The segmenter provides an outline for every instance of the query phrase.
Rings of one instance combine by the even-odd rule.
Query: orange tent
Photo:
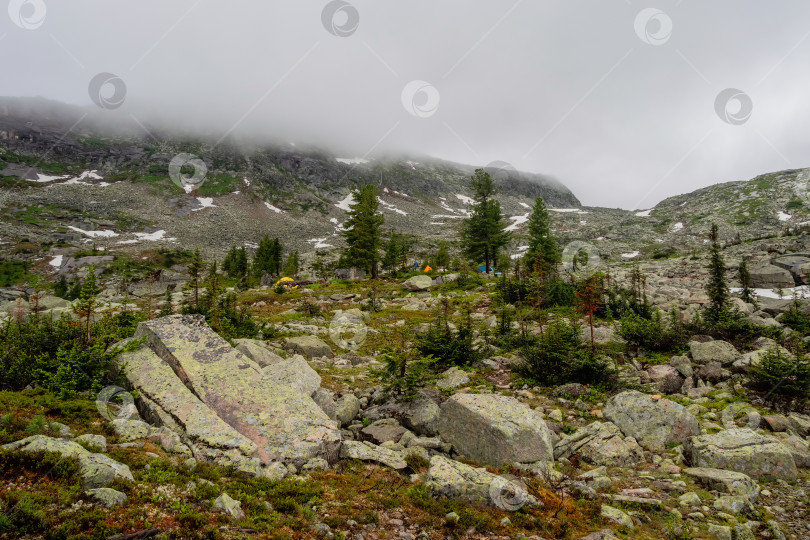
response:
[[[432,268],[428,265],[427,265],[424,270],[424,272],[428,272],[432,271]]]

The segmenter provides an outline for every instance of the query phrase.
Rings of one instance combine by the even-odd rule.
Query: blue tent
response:
[[[485,272],[486,270],[486,266],[484,265],[482,265],[477,268],[480,272]],[[491,267],[488,269],[492,272],[494,272],[494,269]]]

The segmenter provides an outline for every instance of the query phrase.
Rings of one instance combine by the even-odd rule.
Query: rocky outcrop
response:
[[[456,451],[469,459],[489,464],[497,465],[543,461],[553,461],[553,449],[551,434],[541,414],[514,398],[496,395],[456,394],[442,404],[438,430],[442,438],[453,445]]]
[[[177,315],[140,323],[135,336],[147,338],[148,348],[121,355],[119,362],[130,385],[147,398],[138,403],[144,410],[144,417],[175,429],[189,442],[196,458],[230,460],[241,468],[261,474],[261,467],[276,461],[292,462],[299,466],[314,458],[324,458],[331,462],[337,460],[341,437],[334,423],[311,399],[309,388],[294,381],[279,381],[264,375],[257,364],[232,347],[206,325],[201,317]],[[267,371],[277,364],[263,368]]]
[[[775,439],[759,434],[751,429],[741,428],[727,430],[714,434],[691,437],[684,445],[685,453],[690,463],[694,467],[721,469],[739,472],[756,479],[767,477],[789,479],[795,478],[797,471],[794,460],[789,450]]]
[[[652,450],[664,450],[666,443],[683,443],[690,437],[700,434],[700,427],[697,418],[686,410],[682,405],[666,399],[655,399],[651,396],[635,391],[628,391],[614,396],[609,399],[603,412],[605,418],[612,422],[627,436],[635,438],[642,447]]]
[[[563,438],[554,447],[554,459],[567,458],[574,454],[579,454],[584,461],[592,464],[613,467],[628,467],[636,464],[643,460],[643,451],[633,437],[625,437],[615,425],[611,423],[594,422]]]
[[[35,435],[1,446],[5,450],[14,450],[26,452],[55,452],[66,458],[77,458],[83,482],[85,488],[100,488],[108,485],[118,478],[133,481],[134,479],[128,466],[114,460],[103,454],[90,452],[75,442],[62,439],[57,439],[42,435]]]

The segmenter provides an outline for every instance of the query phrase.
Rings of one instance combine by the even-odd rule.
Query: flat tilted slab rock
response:
[[[516,399],[507,396],[475,394],[456,394],[441,405],[438,430],[442,438],[453,445],[457,452],[472,460],[494,465],[543,461],[553,461],[553,445],[550,432],[541,414]]]
[[[694,478],[711,489],[724,493],[743,496],[752,501],[756,501],[759,493],[759,487],[756,481],[747,475],[739,472],[717,469],[698,467],[693,468],[687,468],[682,471],[687,475]]]
[[[250,359],[230,346],[227,342],[206,325],[201,316],[175,315],[141,323],[135,337],[146,336],[150,348],[167,363],[185,386],[226,423],[258,446],[257,456],[264,465],[275,460],[290,461],[302,465],[311,458],[320,457],[332,462],[337,460],[341,438],[335,424],[315,403],[312,399],[297,388],[283,385],[263,377]]]
[[[159,406],[163,412],[168,413],[175,423],[181,427],[191,442],[200,444],[208,448],[225,450],[236,449],[246,456],[256,455],[258,449],[256,444],[219,418],[216,414],[182,383],[169,365],[148,348],[142,348],[136,351],[122,353],[116,360],[130,384],[144,396]]]
[[[767,477],[786,479],[794,479],[798,473],[794,460],[789,450],[775,439],[761,435],[747,428],[726,430],[715,434],[692,437],[684,444],[685,452],[692,466],[737,471],[756,479]]]

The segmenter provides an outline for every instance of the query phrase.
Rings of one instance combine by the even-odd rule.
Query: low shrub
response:
[[[544,331],[534,342],[523,347],[521,353],[522,361],[517,367],[518,374],[543,386],[555,386],[572,382],[587,384],[609,384],[612,379],[612,374],[606,362],[593,354],[591,350],[583,346],[580,336],[580,330],[578,326],[566,320],[556,320],[549,324]]]

